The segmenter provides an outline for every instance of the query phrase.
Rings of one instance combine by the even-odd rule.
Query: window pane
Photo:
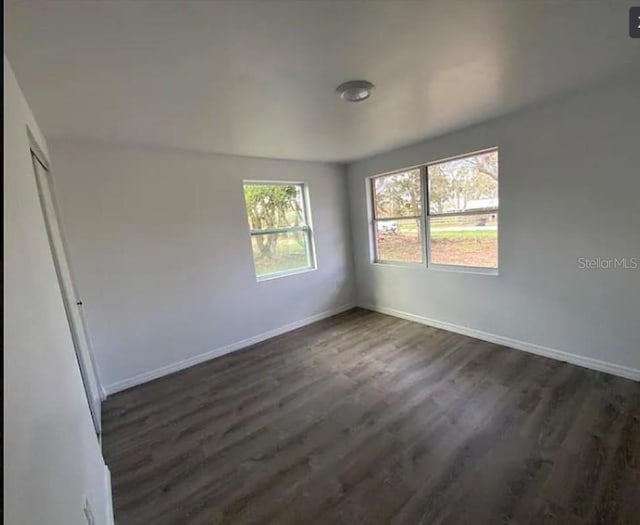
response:
[[[312,267],[308,246],[308,232],[303,231],[272,234],[257,234],[251,236],[253,254],[256,273],[258,277],[281,272],[293,271]]]
[[[421,184],[420,169],[409,171],[386,176],[382,176],[372,179],[374,196],[375,218],[386,218],[395,217],[418,216],[421,214]]]
[[[440,217],[430,217],[430,261],[435,264],[458,265],[476,267],[497,268],[498,260],[497,242],[498,238],[498,213],[486,214]]]
[[[244,183],[244,192],[250,228],[254,230],[290,227],[305,225],[304,201],[301,185],[269,184],[258,184]]]
[[[478,209],[498,208],[498,151],[484,153],[428,166],[429,194],[429,209],[430,215]]]
[[[377,257],[378,261],[419,262],[423,262],[422,236],[420,220],[416,219],[402,219],[404,220],[391,221],[389,220],[376,222],[376,235]]]

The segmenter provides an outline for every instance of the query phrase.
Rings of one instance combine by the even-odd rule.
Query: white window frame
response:
[[[250,239],[257,235],[277,234],[297,232],[304,232],[306,236],[306,254],[309,265],[304,267],[261,275],[258,275],[253,252],[253,246],[250,241],[251,255],[253,260],[255,277],[258,282],[265,281],[312,271],[317,269],[316,255],[310,209],[309,194],[307,184],[303,182],[285,181],[249,180],[242,180],[243,196],[244,200],[244,189],[245,185],[279,186],[295,186],[299,187],[301,192],[303,213],[304,225],[300,226],[265,229],[252,229],[249,222],[249,229]],[[245,211],[248,220],[248,213],[246,199],[245,202]]]
[[[427,254],[425,250],[425,240],[426,236],[424,219],[425,211],[424,207],[425,183],[424,173],[425,166],[417,167],[390,172],[373,176],[368,178],[368,185],[370,209],[372,240],[372,262],[377,264],[392,265],[411,267],[418,267],[424,265],[427,260]],[[379,178],[391,176],[416,170],[420,170],[420,184],[421,214],[413,216],[404,216],[376,218],[375,191],[375,180]],[[377,239],[376,235],[378,222],[401,221],[403,220],[415,220],[419,222],[421,231],[421,240],[422,246],[421,253],[422,261],[399,261],[380,259],[378,253]]]
[[[366,186],[368,213],[370,218],[369,225],[371,264],[377,265],[422,268],[458,272],[497,275],[500,267],[499,241],[500,229],[498,225],[498,262],[496,268],[435,263],[431,262],[431,253],[430,222],[432,218],[488,214],[495,214],[499,216],[499,201],[497,207],[441,213],[431,213],[429,202],[428,175],[428,168],[433,165],[483,154],[500,150],[496,146],[488,148],[441,159],[415,166],[374,175],[366,179]],[[420,169],[421,199],[421,216],[415,216],[383,218],[376,218],[375,201],[375,179]],[[404,219],[416,219],[420,221],[422,232],[422,244],[423,260],[419,262],[411,262],[378,259],[376,231],[377,233],[377,222],[389,220],[402,220]],[[498,180],[498,199],[499,197],[499,178]]]

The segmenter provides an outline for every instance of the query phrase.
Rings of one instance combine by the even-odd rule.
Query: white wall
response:
[[[327,164],[272,160],[153,149],[52,141],[53,178],[79,295],[83,300],[100,375],[109,393],[168,372],[181,363],[196,363],[205,353],[228,350],[227,345],[242,346],[247,339],[353,303],[354,295],[344,168]],[[256,283],[242,187],[243,179],[301,181],[308,184],[318,263],[317,271]]]
[[[89,499],[98,525],[108,523],[106,473],[82,384],[40,207],[27,134],[27,125],[44,150],[45,144],[8,63],[5,57],[4,67],[4,394],[4,522],[13,525],[51,524],[56,525],[87,524],[82,510],[85,497]]]
[[[579,270],[578,257],[637,257],[640,262],[640,171],[638,160],[640,141],[640,77],[634,76],[459,132],[352,163],[348,168],[355,265],[359,303],[425,318],[543,347],[532,350],[557,350],[584,357],[618,365],[610,370],[640,378],[640,270]],[[374,265],[370,263],[365,185],[368,176],[493,146],[499,146],[500,192],[499,276]],[[602,365],[585,359],[584,364]]]

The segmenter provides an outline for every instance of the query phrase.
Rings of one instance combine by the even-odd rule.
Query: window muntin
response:
[[[314,268],[313,245],[305,188],[303,184],[296,183],[256,182],[244,182],[244,194],[250,231],[252,251],[257,280],[262,280],[296,273]]]
[[[493,149],[430,164],[423,169],[418,168],[370,178],[373,212],[374,262],[423,263],[424,240],[426,237],[428,265],[472,268],[493,270],[498,268],[498,149]],[[426,206],[422,205],[424,191]]]
[[[422,218],[423,202],[422,176],[420,169],[415,169],[377,177],[371,179],[371,186],[373,201],[373,217],[375,256],[375,261],[384,262],[422,263],[424,259]]]

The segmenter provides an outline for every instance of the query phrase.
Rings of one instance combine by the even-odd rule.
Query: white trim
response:
[[[431,263],[428,268],[437,271],[442,271],[464,273],[470,273],[482,275],[497,276],[499,275],[499,268],[484,267],[474,266],[469,266],[446,264]]]
[[[114,517],[112,495],[112,487],[110,470],[106,464],[104,465],[105,479],[105,503],[106,507],[105,509],[106,525],[114,525],[115,521]]]
[[[280,278],[310,272],[318,270],[316,267],[307,267],[304,268],[287,271],[276,272],[260,276],[256,276],[256,282],[262,282]]]
[[[472,328],[420,316],[392,308],[367,304],[359,304],[360,307],[366,309],[453,332],[479,339],[504,346],[580,366],[633,380],[640,381],[640,370],[611,363],[605,361],[547,347],[485,332]]]
[[[190,367],[266,340],[296,329],[338,314],[354,308],[355,304],[349,304],[308,317],[251,337],[210,351],[163,367],[158,368],[106,386],[106,394],[110,395]]]
[[[418,262],[389,261],[385,260],[377,260],[372,262],[369,264],[390,267],[414,268],[424,269],[425,265],[424,261]]]
[[[77,362],[91,417],[97,435],[101,434],[101,386],[94,362],[89,338],[81,307],[74,281],[58,205],[56,199],[52,172],[42,161],[38,156],[38,148],[37,143],[32,143],[31,148],[32,172],[35,180],[43,221],[46,231],[51,255],[54,266]],[[27,127],[28,137],[32,137]]]

